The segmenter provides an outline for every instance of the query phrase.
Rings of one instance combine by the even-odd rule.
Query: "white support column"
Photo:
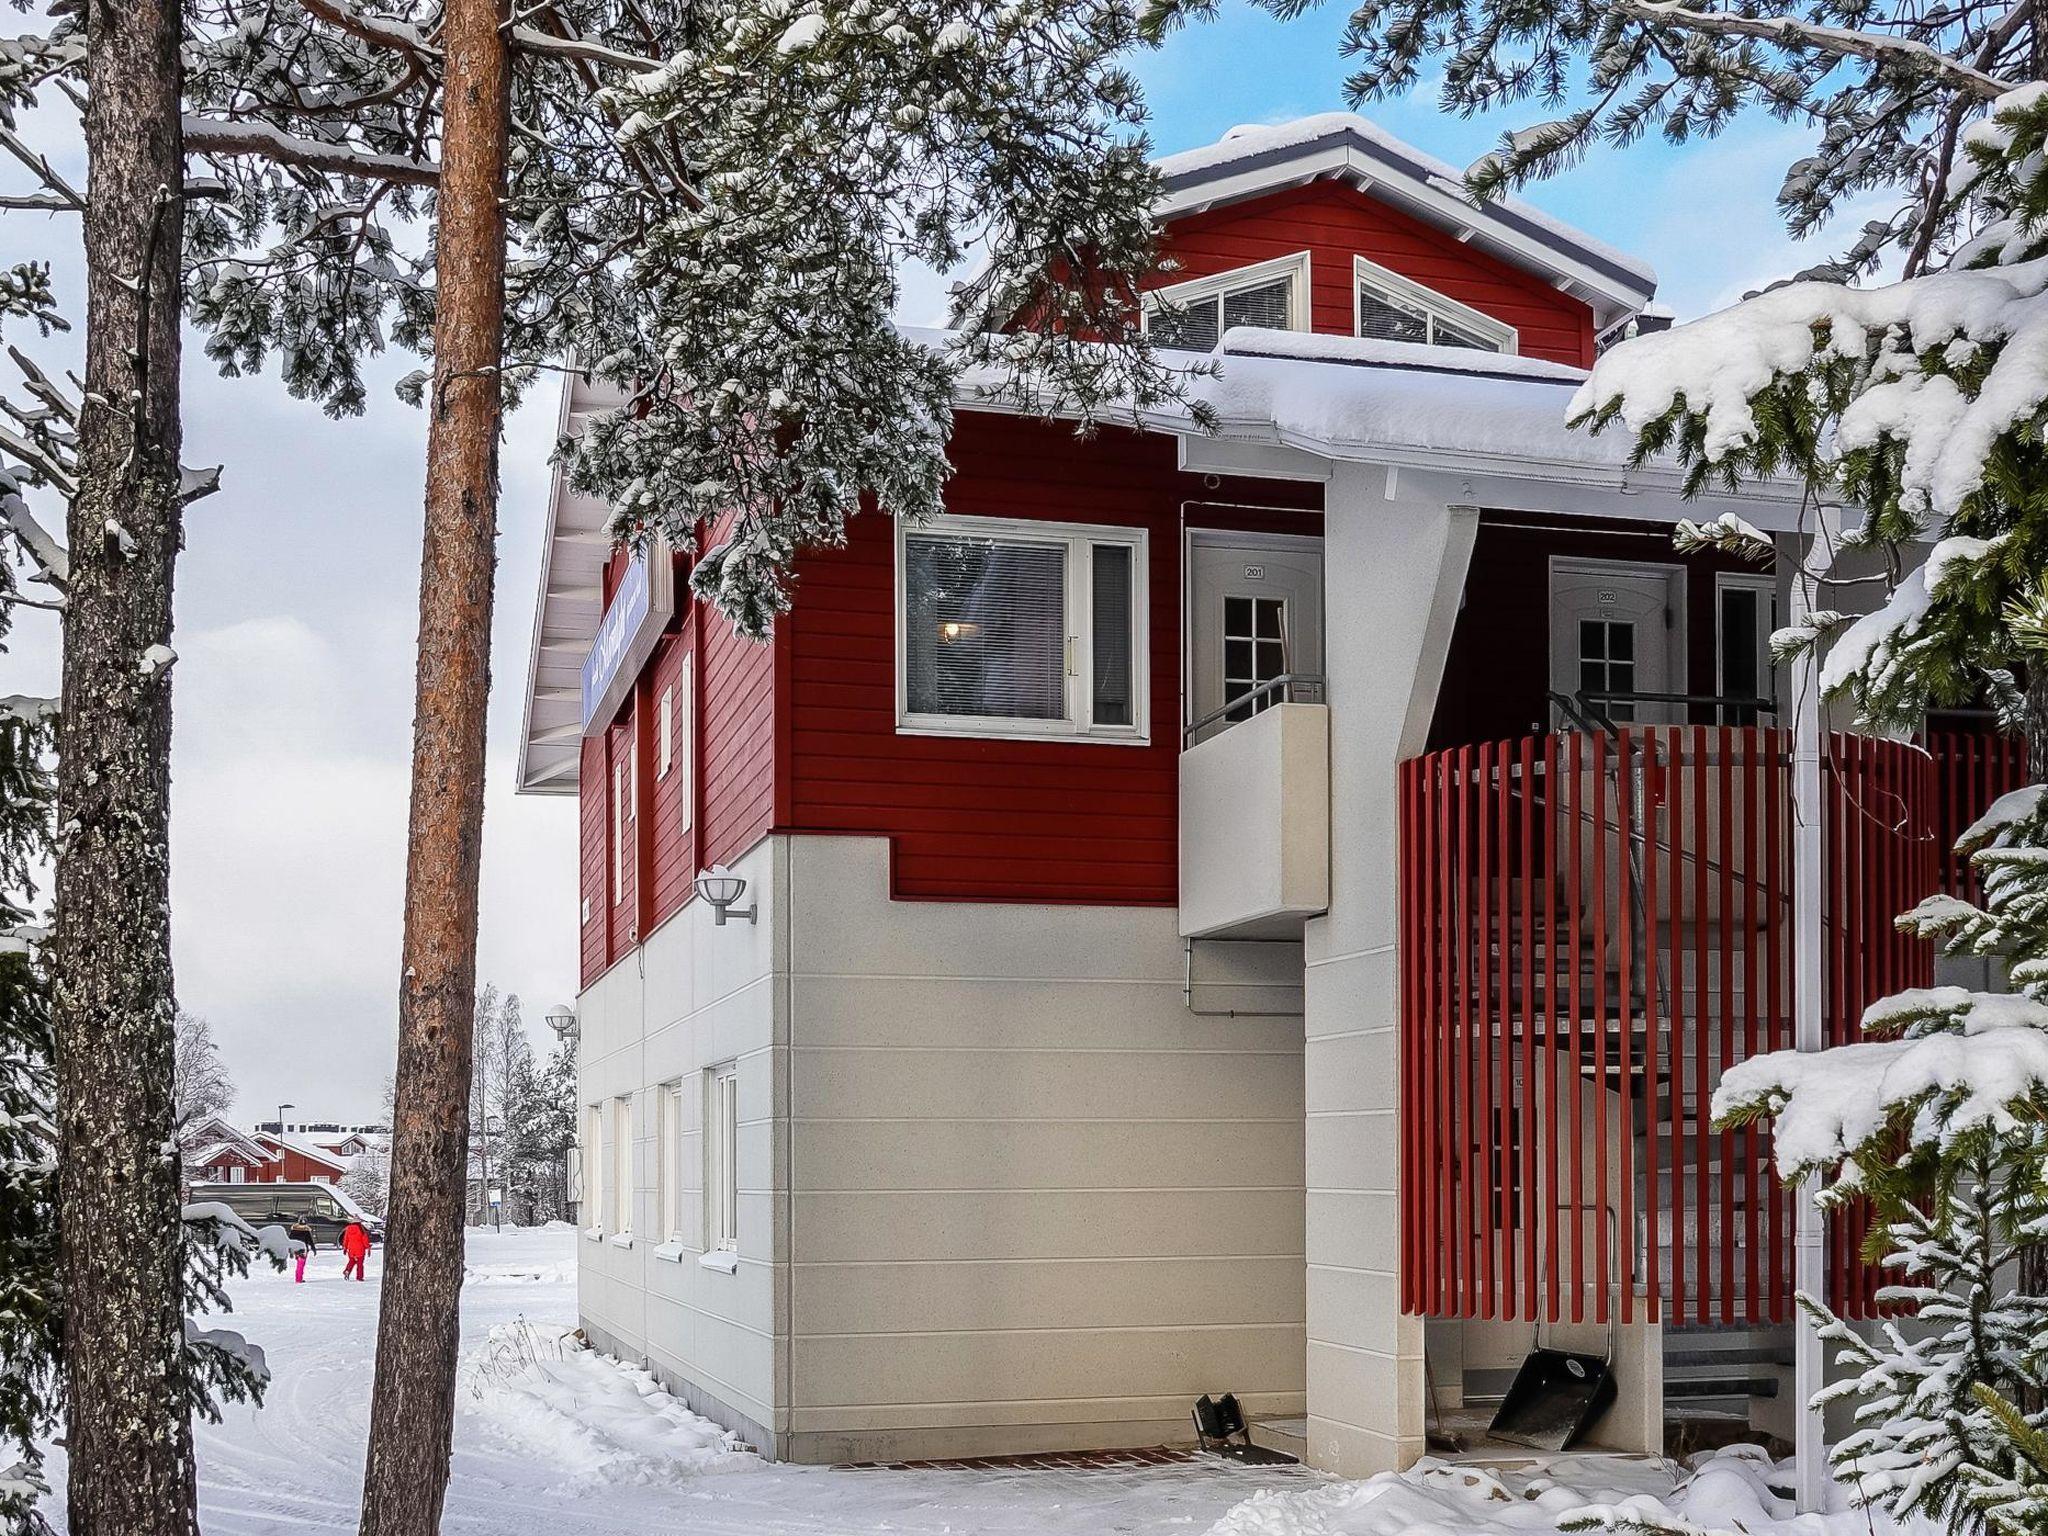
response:
[[[1330,710],[1331,898],[1329,912],[1306,925],[1305,1096],[1308,1462],[1351,1477],[1404,1467],[1423,1454],[1424,1434],[1423,1320],[1401,1314],[1400,1289],[1397,808],[1396,767],[1425,743],[1477,524],[1474,510],[1398,500],[1389,477],[1377,469],[1342,465],[1327,486],[1325,531],[1326,647]]]
[[[1810,647],[1793,667],[1792,754],[1794,848],[1795,1049],[1809,1053],[1823,1048],[1823,897],[1824,867],[1822,758],[1823,702],[1819,695],[1819,657]],[[1795,1318],[1795,1389],[1798,1399],[1796,1440],[1798,1509],[1803,1513],[1820,1510],[1827,1481],[1823,1414],[1811,1405],[1825,1378],[1824,1352],[1814,1322],[1802,1308]],[[1825,1297],[1825,1231],[1816,1176],[1801,1182],[1795,1201],[1795,1292]],[[1819,583],[1832,565],[1840,527],[1839,508],[1823,507],[1791,592],[1790,615],[1794,627],[1805,624],[1818,606]]]

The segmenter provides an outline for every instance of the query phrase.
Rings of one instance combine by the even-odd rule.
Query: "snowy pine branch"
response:
[[[1761,16],[1703,10],[1683,4],[1681,0],[1611,0],[1618,14],[1655,26],[1722,37],[1743,37],[1765,40],[1796,49],[1885,63],[1909,72],[1925,73],[1950,86],[1988,102],[2011,90],[2016,82],[1999,78],[1914,39],[1846,27],[1815,25],[1789,15]]]

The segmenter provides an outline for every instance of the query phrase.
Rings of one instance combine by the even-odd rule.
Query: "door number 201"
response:
[[[1264,565],[1245,565],[1244,570],[1244,579],[1248,581],[1259,581],[1265,579],[1266,571]]]

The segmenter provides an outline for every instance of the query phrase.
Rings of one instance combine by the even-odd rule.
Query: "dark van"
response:
[[[318,1183],[241,1183],[200,1182],[190,1185],[191,1203],[222,1203],[253,1228],[276,1225],[288,1227],[301,1219],[312,1229],[316,1242],[323,1247],[338,1243],[342,1232],[351,1220],[360,1220],[374,1241],[382,1237],[382,1220],[363,1213],[333,1187]]]

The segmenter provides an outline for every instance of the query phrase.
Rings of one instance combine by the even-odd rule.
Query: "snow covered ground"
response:
[[[553,1536],[679,1530],[698,1536],[1145,1536],[1535,1536],[1555,1530],[1563,1513],[1593,1505],[1675,1513],[1697,1529],[1757,1536],[1895,1536],[1888,1522],[1847,1513],[1798,1522],[1768,1486],[1769,1463],[1744,1455],[1725,1456],[1674,1492],[1676,1468],[1638,1458],[1570,1457],[1537,1474],[1501,1475],[1427,1463],[1405,1475],[1349,1484],[1291,1467],[1242,1467],[1217,1459],[1149,1468],[888,1472],[766,1464],[663,1392],[648,1375],[573,1347],[575,1232],[565,1229],[472,1234],[462,1316],[464,1357],[445,1531],[450,1536]],[[264,1409],[231,1408],[220,1426],[198,1426],[202,1527],[212,1536],[355,1530],[383,1250],[372,1255],[368,1284],[342,1280],[340,1254],[321,1251],[302,1286],[266,1270],[240,1283],[231,1324],[265,1349],[275,1377]]]
[[[705,1536],[1102,1536],[1110,1532],[1199,1534],[1260,1488],[1316,1485],[1312,1473],[1222,1463],[1106,1471],[886,1472],[779,1466],[727,1448],[722,1432],[691,1414],[641,1374],[560,1343],[574,1324],[575,1232],[565,1229],[473,1233],[462,1308],[463,1356],[446,1536],[577,1536],[674,1530]],[[275,1377],[264,1408],[231,1407],[220,1426],[198,1425],[202,1528],[211,1536],[355,1531],[383,1249],[372,1253],[367,1284],[341,1279],[341,1255],[323,1248],[302,1287],[265,1269],[239,1282],[231,1325],[264,1348]],[[52,1480],[62,1488],[62,1458],[52,1457]]]

